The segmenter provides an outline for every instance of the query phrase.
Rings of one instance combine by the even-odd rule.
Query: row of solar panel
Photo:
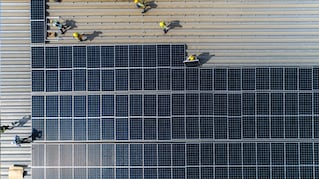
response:
[[[160,144],[149,143],[147,144],[65,144],[56,145],[50,144],[46,145],[46,149],[43,151],[45,145],[41,144],[34,145],[34,151],[37,155],[33,156],[34,159],[33,166],[114,166],[199,166],[218,166],[222,165],[233,166],[251,165],[266,166],[273,165],[277,166],[290,165],[319,165],[319,143],[248,143],[203,143],[181,144],[183,143],[169,144],[164,143]]]
[[[203,115],[230,116],[255,115],[319,115],[319,93],[259,93],[228,94],[198,93],[191,93],[179,94],[164,94],[154,95],[150,94],[110,95],[99,95],[77,96],[66,95],[60,96],[32,96],[32,117],[73,117],[89,117],[112,116],[122,117],[133,116],[150,116]]]
[[[270,79],[268,75],[261,77],[256,77],[254,73],[250,76],[240,76],[247,70],[253,70],[255,73],[255,69],[214,69],[201,69],[193,68],[181,69],[159,68],[132,68],[130,69],[87,69],[59,70],[32,70],[32,91],[45,91],[49,92],[56,91],[101,91],[99,90],[107,91],[146,90],[204,90],[208,91],[215,90],[226,90],[230,91],[251,90],[319,90],[319,69],[313,69],[313,74],[311,69],[307,69],[309,73],[303,76],[299,74],[299,80],[296,73],[292,76],[285,76],[285,79],[281,74]],[[312,74],[317,75],[312,78]],[[305,69],[298,69],[300,71]]]
[[[185,58],[185,45],[117,45],[115,46],[76,46],[46,47],[32,47],[32,68],[83,68],[87,67],[89,68],[112,67],[145,67],[168,66],[183,66],[183,61]]]
[[[285,178],[294,179],[300,178],[305,179],[319,178],[319,167],[303,166],[292,166],[282,167],[278,166],[270,167],[266,167],[262,166],[258,167],[248,167],[190,167],[168,168],[101,168],[61,168],[49,168],[45,169],[41,168],[32,168],[32,174],[34,178],[49,179],[56,179],[58,173],[60,178],[93,179],[141,179],[144,175],[144,179],[185,179],[183,178],[192,179],[239,179],[243,178],[248,179],[257,179],[255,178],[266,179],[275,178],[281,179]]]
[[[45,41],[45,31],[46,27],[45,13],[46,9],[45,5],[46,1],[44,0],[31,0],[31,43],[44,43]]]
[[[129,118],[119,118],[115,119],[111,118],[71,119],[66,118],[58,119],[33,119],[32,125],[36,130],[44,131],[40,140],[163,140],[186,139],[264,139],[275,139],[284,138],[288,139],[297,138],[306,138],[310,139],[315,138],[319,138],[319,116],[313,118],[309,116],[307,117],[279,117],[273,117],[270,119],[267,117],[257,117],[257,120],[253,117],[232,118],[220,117],[193,117],[153,118]]]

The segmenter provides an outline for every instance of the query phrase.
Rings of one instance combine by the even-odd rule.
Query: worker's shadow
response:
[[[66,29],[69,30],[73,29],[77,27],[76,22],[77,21],[71,20],[67,20],[66,19],[65,24],[68,28]]]
[[[95,38],[99,36],[99,35],[103,33],[100,31],[95,31],[91,34],[86,34],[87,40],[91,41]]]
[[[149,2],[145,2],[146,7],[145,12],[145,13],[149,11],[151,9],[157,8],[157,3],[156,5],[155,1],[147,1]]]
[[[32,140],[36,140],[42,138],[42,131],[36,130],[38,129],[33,128],[32,131],[32,135],[31,133]]]
[[[210,60],[213,56],[214,56],[216,55],[212,55],[208,52],[204,52],[202,53],[197,56],[200,61],[201,64],[203,64]]]
[[[181,25],[179,20],[174,20],[172,21],[171,21],[169,25],[168,24],[169,29],[173,29],[179,27],[181,28],[183,26]]]

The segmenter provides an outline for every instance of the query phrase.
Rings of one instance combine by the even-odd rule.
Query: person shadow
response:
[[[32,134],[31,135],[32,141],[35,140],[42,138],[42,131],[40,131],[34,128],[32,128]]]
[[[21,117],[23,118],[18,121],[14,122],[12,122],[12,126],[13,128],[16,127],[21,127],[25,125],[31,118],[31,116],[29,115],[23,117]]]
[[[179,27],[180,28],[183,26],[181,25],[179,20],[174,20],[170,22],[168,26],[170,28],[168,29],[173,29]]]
[[[103,33],[100,31],[94,31],[94,32],[90,34],[86,34],[84,35],[88,38],[86,40],[92,41],[93,39],[97,37],[101,34]]]
[[[156,5],[155,1],[147,1],[149,2],[145,2],[145,4],[146,8],[144,12],[146,13],[147,12],[151,9],[157,8],[157,3]]]
[[[69,30],[73,29],[77,27],[76,22],[77,21],[71,20],[65,20],[65,25],[67,26],[67,30]]]
[[[200,64],[204,64],[208,61],[214,56],[216,55],[212,55],[208,52],[204,52],[200,54],[196,57],[200,60]]]

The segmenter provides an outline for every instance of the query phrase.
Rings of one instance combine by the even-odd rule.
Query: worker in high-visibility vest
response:
[[[85,34],[79,34],[78,32],[74,32],[73,35],[74,39],[76,39],[80,41],[84,41],[85,39],[84,40]]]
[[[165,22],[163,21],[162,20],[159,24],[159,25],[166,35],[166,33],[167,33],[169,29]]]
[[[134,0],[134,2],[137,8],[143,8],[142,14],[143,13],[147,12],[146,11],[146,9],[147,5],[143,2],[145,1],[138,0]]]

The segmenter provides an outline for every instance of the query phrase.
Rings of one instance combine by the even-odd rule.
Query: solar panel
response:
[[[261,178],[270,176],[274,178],[284,178],[289,176],[297,178],[315,178],[319,170],[316,166],[319,162],[319,144],[315,141],[319,136],[319,94],[317,90],[317,68],[303,67],[240,67],[236,68],[210,67],[192,68],[184,67],[180,60],[185,57],[185,45],[121,45],[119,46],[84,46],[32,47],[32,127],[43,132],[42,137],[33,146],[33,178],[51,178],[56,173],[62,178],[165,178]]]
[[[43,21],[31,21],[31,43],[44,43],[45,41],[45,22]]]
[[[46,17],[43,16],[45,16],[44,11],[45,13],[45,1],[41,0],[31,0],[31,20],[42,20]]]

